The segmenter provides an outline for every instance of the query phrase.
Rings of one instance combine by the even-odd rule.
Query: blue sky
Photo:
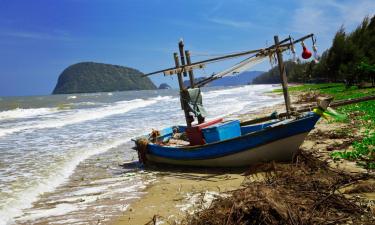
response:
[[[349,31],[361,22],[364,16],[375,14],[375,0],[317,0],[313,1],[303,0],[280,1],[276,0],[264,0],[260,1],[250,0],[172,0],[28,0],[0,0],[0,96],[33,95],[45,95],[51,93],[61,72],[69,65],[83,61],[92,61],[129,66],[147,72],[173,66],[172,53],[177,50],[178,39],[183,38],[187,49],[191,50],[194,61],[203,59],[206,54],[212,55],[265,47],[273,43],[273,37],[276,33],[282,38],[290,34],[297,37],[313,32],[317,35],[319,52],[330,46],[334,34],[342,24]],[[197,73],[197,76],[208,75],[225,67],[229,64],[215,65]],[[164,82],[176,85],[177,80],[159,75],[151,79],[157,84]],[[266,70],[270,67],[269,63],[264,63],[254,68],[254,70]],[[285,58],[289,57],[286,53]]]

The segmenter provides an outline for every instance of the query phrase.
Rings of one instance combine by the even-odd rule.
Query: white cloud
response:
[[[308,0],[295,0],[296,7],[290,14],[290,18],[287,22],[286,32],[296,36],[304,35],[310,33],[314,33],[318,39],[319,52],[322,52],[330,47],[334,36],[338,29],[343,25],[346,31],[350,32],[358,26],[365,16],[373,16],[375,12],[375,0],[316,0],[312,1]]]
[[[209,18],[208,21],[221,25],[227,26],[235,28],[245,28],[252,27],[253,25],[251,22],[247,21],[241,21],[228,19],[218,18]]]
[[[52,34],[38,32],[18,31],[2,31],[4,32],[0,32],[0,36],[4,36],[18,38],[32,39],[41,40],[53,40],[68,41],[72,39],[66,34],[68,33],[61,31],[52,32],[54,33]]]
[[[302,33],[314,32],[315,33],[320,33],[321,36],[324,35],[332,36],[332,32],[336,32],[342,24],[347,30],[351,30],[361,22],[365,16],[372,16],[375,12],[375,0],[369,0],[344,1],[340,0],[323,0],[309,1],[305,0],[303,1],[299,1],[299,7],[297,7],[291,20],[289,28],[291,32]]]

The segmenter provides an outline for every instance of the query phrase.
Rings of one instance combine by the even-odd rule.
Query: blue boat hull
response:
[[[293,156],[303,142],[306,136],[314,127],[320,117],[314,113],[311,112],[298,119],[288,120],[257,125],[241,127],[241,136],[226,140],[208,144],[196,146],[181,146],[175,147],[167,146],[163,146],[151,143],[147,145],[146,157],[148,162],[152,162],[182,165],[197,166],[220,167],[236,167],[254,164],[262,162],[277,161],[284,161],[291,160]],[[164,136],[168,136],[171,129],[167,128],[162,132]]]

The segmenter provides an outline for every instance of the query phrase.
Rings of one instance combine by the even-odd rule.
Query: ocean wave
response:
[[[0,128],[0,137],[14,133],[26,130],[33,130],[50,128],[61,127],[68,125],[80,123],[92,120],[96,120],[115,115],[122,114],[135,109],[145,107],[149,105],[157,103],[159,101],[165,101],[173,98],[170,96],[165,96],[163,97],[159,96],[146,100],[140,99],[136,99],[128,101],[119,101],[114,104],[101,107],[86,109],[69,110],[64,113],[60,113],[56,118],[45,120],[38,121],[34,121],[10,128]]]
[[[2,111],[0,113],[0,121],[3,120],[16,119],[31,118],[33,117],[45,115],[57,112],[57,108],[27,108],[29,109],[21,108],[15,108],[17,109]]]
[[[77,99],[77,96],[73,95],[74,96],[67,96],[67,99]]]
[[[272,87],[268,85],[247,85],[245,86],[237,86],[230,88],[225,89],[215,90],[204,92],[202,94],[203,98],[211,99],[212,98],[216,98],[223,95],[233,95],[249,94],[249,92],[263,92],[268,90],[266,89],[272,90]]]

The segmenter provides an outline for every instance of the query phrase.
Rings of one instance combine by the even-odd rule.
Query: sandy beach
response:
[[[155,166],[147,169],[157,171],[157,181],[147,187],[144,196],[132,203],[120,218],[116,219],[111,223],[114,225],[146,224],[150,222],[154,223],[162,221],[171,224],[179,222],[188,215],[193,213],[197,210],[202,210],[202,207],[208,208],[215,197],[229,191],[239,189],[246,176],[246,172],[248,168],[228,169],[214,169],[188,168],[186,167],[176,168],[168,166]],[[281,103],[274,106],[262,108],[260,112],[237,115],[230,115],[229,118],[237,118],[241,120],[247,120],[261,116],[268,115],[274,111],[282,112],[285,106]],[[252,177],[257,180],[257,175]],[[270,97],[275,94],[269,93]]]
[[[145,190],[147,193],[140,199],[130,206],[123,216],[116,220],[113,224],[117,225],[126,224],[145,224],[152,220],[172,223],[179,220],[195,210],[199,210],[195,206],[199,205],[208,207],[213,199],[222,192],[234,190],[240,187],[244,179],[243,170],[232,171],[216,170],[207,171],[186,169],[176,170],[171,169],[169,172],[161,172],[156,182]]]
[[[173,224],[180,222],[196,210],[201,210],[209,207],[213,199],[218,196],[226,196],[225,192],[240,189],[245,179],[247,182],[252,179],[256,180],[262,177],[260,174],[254,174],[249,177],[246,176],[246,171],[250,168],[244,168],[236,170],[211,170],[182,168],[178,169],[172,168],[155,168],[151,170],[159,170],[157,181],[148,187],[144,196],[130,205],[121,217],[113,221],[115,225],[138,224],[160,224],[164,223],[169,224]],[[301,147],[303,151],[311,153],[318,159],[322,161],[328,162],[331,168],[350,173],[356,173],[361,174],[369,172],[364,169],[355,165],[355,163],[340,161],[334,161],[329,158],[329,152],[333,150],[334,146],[338,146],[349,141],[350,137],[345,136],[331,139],[327,134],[323,139],[322,133],[331,133],[335,131],[344,129],[349,125],[339,124],[333,124],[323,119],[318,122],[315,129],[309,135]],[[242,120],[246,120],[264,115],[268,115],[274,111],[283,112],[285,107],[282,103],[276,106],[263,108],[260,112],[240,115],[235,116]],[[369,193],[361,193],[360,195],[370,201],[375,202],[373,191]],[[294,94],[292,100],[295,106],[302,106],[304,103],[296,103],[298,95]],[[373,184],[374,180],[365,181],[366,185]],[[358,133],[353,135],[361,135]]]

